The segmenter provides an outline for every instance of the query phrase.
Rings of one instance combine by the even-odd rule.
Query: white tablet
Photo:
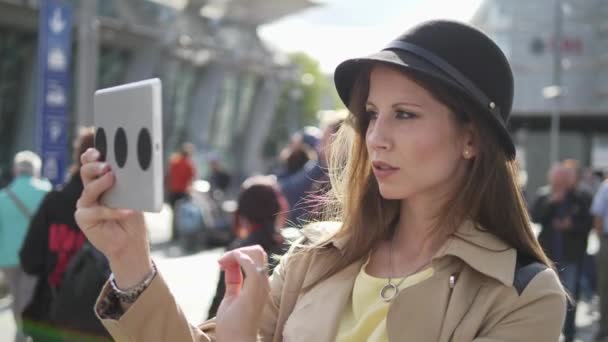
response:
[[[95,146],[112,169],[115,175],[115,184],[101,196],[101,203],[109,207],[154,212],[160,212],[164,200],[163,187],[162,136],[162,104],[161,83],[159,79],[150,79],[95,91],[94,103]]]

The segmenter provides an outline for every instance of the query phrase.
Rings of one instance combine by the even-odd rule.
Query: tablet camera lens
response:
[[[114,145],[114,150],[116,161],[118,167],[123,168],[126,162],[127,158],[127,137],[124,130],[121,126],[117,131],[115,136]]]
[[[107,143],[105,131],[102,127],[97,127],[95,131],[95,135],[94,142],[95,148],[99,151],[100,155],[99,161],[104,161],[106,160],[107,150]]]
[[[148,130],[146,128],[142,128],[139,133],[138,138],[137,145],[137,149],[138,159],[141,169],[145,171],[149,167],[152,156],[152,146],[151,137]]]

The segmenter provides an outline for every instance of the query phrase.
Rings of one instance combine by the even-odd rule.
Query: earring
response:
[[[468,159],[469,159],[470,155],[470,151],[469,150],[465,150],[463,153],[465,158]]]

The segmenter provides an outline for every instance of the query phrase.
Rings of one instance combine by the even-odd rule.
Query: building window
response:
[[[104,46],[101,46],[99,54],[98,77],[98,84],[97,85],[99,89],[115,86],[124,83],[124,79],[127,70],[130,54],[128,50]]]

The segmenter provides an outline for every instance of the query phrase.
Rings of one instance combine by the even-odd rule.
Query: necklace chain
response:
[[[402,278],[397,284],[393,284],[392,281],[393,278],[389,275],[387,284],[382,287],[380,294],[381,298],[386,302],[389,302],[396,297],[399,291],[399,288],[403,283],[410,275],[415,274],[421,270],[431,262],[429,260],[417,268],[412,272]],[[392,262],[392,255],[393,241],[397,238],[396,233],[389,245],[389,264],[390,272],[394,273]]]

